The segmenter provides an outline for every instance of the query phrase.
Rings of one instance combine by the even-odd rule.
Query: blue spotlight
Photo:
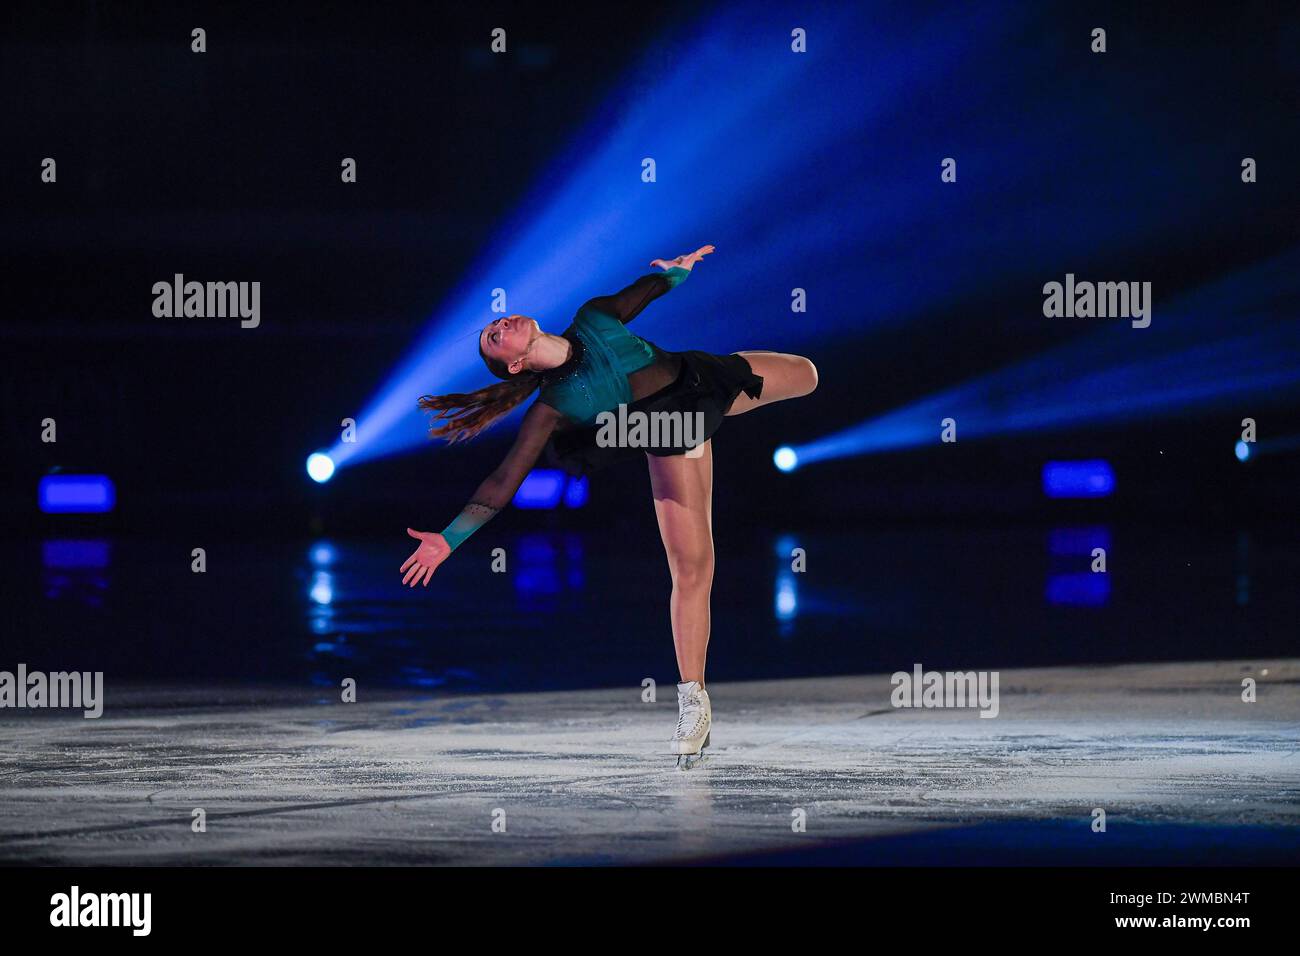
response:
[[[46,514],[67,513],[105,513],[113,510],[115,503],[115,488],[111,479],[103,475],[74,475],[56,474],[43,477],[38,485],[38,499],[40,510]]]
[[[334,460],[327,454],[317,451],[309,456],[306,463],[307,474],[317,483],[325,483],[333,476],[335,469]]]
[[[798,465],[798,456],[794,449],[788,446],[782,446],[775,451],[773,457],[774,464],[781,472],[792,472]]]
[[[1092,498],[1109,496],[1114,489],[1115,480],[1113,471],[1109,463],[1103,460],[1069,461],[1047,462],[1042,468],[1042,483],[1045,494],[1051,498]]]
[[[1251,454],[1250,444],[1240,439],[1236,444],[1235,449],[1235,455],[1237,460],[1244,463],[1250,458]]]
[[[844,301],[870,287],[877,314],[903,318],[929,307],[928,297],[950,295],[954,289],[938,288],[918,297],[915,283],[899,280],[935,254],[929,247],[898,253],[897,230],[927,214],[937,222],[950,214],[948,196],[926,177],[882,180],[861,174],[862,148],[874,126],[895,124],[899,87],[920,98],[926,88],[947,88],[951,69],[996,47],[986,41],[1006,28],[1012,6],[936,14],[930,40],[915,22],[890,25],[858,5],[842,4],[801,12],[801,25],[826,45],[804,56],[789,53],[790,27],[782,13],[758,13],[749,5],[724,8],[683,31],[677,23],[642,63],[614,80],[607,100],[565,150],[539,171],[536,184],[430,315],[428,327],[360,409],[356,442],[335,444],[327,451],[340,468],[428,445],[424,417],[415,406],[420,395],[473,389],[491,382],[475,349],[477,333],[492,317],[493,289],[509,288],[508,311],[534,316],[547,331],[559,332],[586,298],[621,288],[647,269],[649,259],[713,241],[719,250],[687,285],[638,320],[635,331],[665,348],[728,351],[742,347],[793,348],[843,324],[833,312],[809,312],[793,323],[774,315],[753,317],[740,340],[734,324],[699,322],[700,315],[733,313],[739,304],[752,302],[763,281],[802,269],[817,276],[826,301]],[[936,139],[916,144],[910,168],[929,168],[943,146]],[[680,109],[708,88],[708,110]],[[642,157],[654,157],[656,179],[643,182]],[[1008,149],[1000,133],[986,141],[1001,157]],[[664,48],[671,48],[673,69],[665,76],[660,63]],[[872,216],[844,216],[845,208],[871,208]],[[866,257],[872,274],[864,275],[863,249],[889,252]],[[984,276],[983,262],[972,267],[971,276]],[[720,232],[701,235],[702,222]]]
[[[1129,422],[1179,414],[1191,408],[1238,405],[1246,397],[1274,401],[1300,390],[1300,326],[1285,305],[1300,295],[1300,250],[1292,250],[1196,290],[1164,307],[1150,330],[1136,331],[1121,323],[1103,324],[1094,332],[1026,360],[993,371],[798,448],[802,465],[835,458],[938,444],[940,419],[954,417],[962,438],[983,438],[1073,426]]]

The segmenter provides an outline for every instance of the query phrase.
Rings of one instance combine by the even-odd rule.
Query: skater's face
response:
[[[496,319],[482,330],[480,337],[480,350],[486,358],[498,361],[509,368],[512,373],[517,373],[516,364],[522,368],[522,360],[534,332],[538,327],[536,321],[521,315],[512,315]]]

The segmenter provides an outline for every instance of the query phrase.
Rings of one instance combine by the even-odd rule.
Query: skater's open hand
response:
[[[406,574],[402,583],[412,587],[421,582],[426,586],[434,571],[451,554],[451,549],[441,533],[420,532],[407,528],[408,535],[422,542],[399,569]]]
[[[714,245],[704,245],[692,253],[682,255],[671,260],[655,259],[649,265],[667,270],[673,267],[679,267],[690,271],[695,263],[699,261],[706,255],[714,252]]]

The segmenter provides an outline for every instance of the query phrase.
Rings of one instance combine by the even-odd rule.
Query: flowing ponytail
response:
[[[433,418],[444,423],[430,429],[430,437],[446,439],[449,444],[472,439],[503,417],[529,397],[541,385],[541,374],[526,369],[517,374],[511,374],[505,364],[484,355],[480,345],[480,354],[490,371],[504,381],[466,393],[452,393],[440,396],[426,395],[419,399],[418,405],[421,409],[439,413]]]

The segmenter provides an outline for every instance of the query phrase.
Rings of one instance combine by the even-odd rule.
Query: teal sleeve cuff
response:
[[[444,538],[453,552],[477,529],[473,528],[466,530],[461,530],[457,529],[457,522],[453,520],[452,524],[448,525],[441,533]]]
[[[463,510],[441,533],[453,552],[476,531],[490,520],[496,514],[496,510],[477,503],[472,503]]]
[[[690,271],[677,266],[673,266],[662,275],[668,280],[670,289],[674,288],[686,279],[690,275]]]

